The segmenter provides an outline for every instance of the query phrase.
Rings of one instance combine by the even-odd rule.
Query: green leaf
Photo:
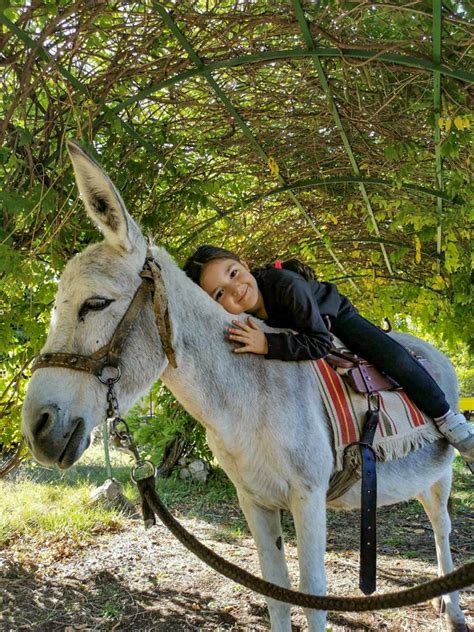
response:
[[[31,204],[25,204],[25,200],[24,197],[14,192],[0,191],[0,206],[4,208],[8,213],[12,214],[16,214],[21,212],[25,210],[25,206],[31,206]]]

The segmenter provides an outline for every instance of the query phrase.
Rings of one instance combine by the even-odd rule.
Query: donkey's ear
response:
[[[84,202],[88,214],[103,233],[106,241],[115,248],[123,252],[131,252],[137,247],[143,246],[145,242],[140,230],[129,214],[121,197],[111,180],[96,161],[76,142],[69,140],[66,145],[72,162],[79,191]]]

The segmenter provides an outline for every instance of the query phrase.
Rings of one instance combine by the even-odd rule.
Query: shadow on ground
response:
[[[89,577],[86,585],[72,577],[56,581],[38,576],[38,571],[30,571],[20,564],[8,563],[0,571],[0,588],[4,598],[0,622],[0,629],[45,631],[63,630],[132,630],[136,631],[147,630],[161,631],[170,630],[214,630],[224,627],[228,629],[237,624],[236,618],[230,613],[212,607],[212,599],[201,596],[197,591],[161,589],[157,580],[153,592],[133,590],[106,570]],[[261,614],[262,625],[268,624],[264,610]]]

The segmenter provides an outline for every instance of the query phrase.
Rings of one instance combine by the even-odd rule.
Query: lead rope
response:
[[[185,529],[169,512],[156,492],[155,487],[156,469],[152,462],[141,458],[128,424],[120,417],[118,401],[113,387],[120,378],[119,372],[115,377],[101,380],[107,387],[107,414],[111,435],[116,437],[120,444],[134,455],[135,462],[131,470],[131,478],[137,485],[141,498],[145,528],[149,528],[156,523],[155,514],[178,540],[193,553],[213,569],[232,580],[262,595],[281,601],[308,608],[323,610],[360,612],[408,606],[440,596],[467,586],[474,582],[474,562],[465,565],[451,573],[417,586],[397,592],[367,597],[339,597],[330,595],[324,596],[311,595],[279,586],[255,576],[226,560],[203,544]]]
[[[451,573],[417,586],[400,591],[367,597],[356,597],[320,596],[307,594],[282,587],[255,576],[223,558],[200,542],[181,525],[169,512],[155,491],[155,477],[150,477],[136,480],[143,501],[153,513],[157,515],[163,523],[182,544],[213,569],[232,580],[260,594],[277,600],[307,608],[322,610],[358,612],[402,607],[411,605],[458,590],[474,582],[474,562],[465,565]],[[155,520],[154,516],[150,524],[154,524]],[[148,515],[148,526],[151,519]]]

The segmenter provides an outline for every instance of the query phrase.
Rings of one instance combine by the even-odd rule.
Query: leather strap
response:
[[[107,366],[117,367],[120,361],[124,346],[130,332],[148,296],[153,288],[152,282],[148,279],[142,277],[142,281],[135,294],[127,310],[118,325],[108,345],[107,362]]]
[[[359,444],[361,452],[362,464],[361,497],[360,551],[359,587],[365,595],[373,593],[376,588],[376,518],[377,496],[376,461],[375,455],[372,445],[379,418],[379,410],[368,410],[366,420]]]
[[[153,284],[153,301],[155,320],[160,336],[162,346],[169,362],[175,369],[177,367],[175,352],[172,343],[172,328],[166,295],[166,290],[161,273],[161,270],[152,256],[149,256],[141,273],[142,278],[151,280]]]
[[[96,359],[90,356],[85,356],[77,354],[61,353],[45,353],[37,355],[33,363],[31,373],[40,368],[57,367],[62,367],[91,373],[95,375],[99,375],[106,363],[104,358],[100,359]]]

